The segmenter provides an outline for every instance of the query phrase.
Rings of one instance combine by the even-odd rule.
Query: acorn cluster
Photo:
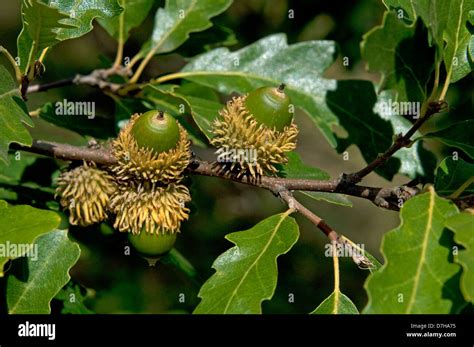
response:
[[[72,225],[86,226],[104,221],[108,218],[114,218],[114,228],[129,235],[129,242],[143,255],[157,257],[169,251],[173,246],[182,222],[188,219],[189,211],[186,205],[191,199],[188,188],[182,182],[184,170],[188,167],[191,159],[190,143],[187,132],[171,115],[155,110],[134,115],[112,143],[111,150],[117,161],[112,167],[101,168],[92,163],[87,163],[61,174],[57,182],[57,193],[60,197],[60,205],[69,211],[69,220]],[[227,174],[254,179],[266,174],[276,174],[278,165],[287,163],[287,153],[295,149],[298,128],[293,122],[292,105],[281,84],[279,88],[267,87],[260,88],[247,95],[235,97],[220,111],[219,116],[212,124],[213,137],[210,142],[217,148],[218,161],[214,165]]]
[[[172,248],[182,222],[188,218],[189,209],[184,205],[191,200],[188,188],[179,182],[183,179],[183,172],[189,164],[191,156],[189,139],[186,132],[171,115],[159,111],[150,111],[141,115],[135,114],[112,143],[112,151],[117,160],[116,164],[109,168],[102,170],[91,164],[86,163],[70,171],[63,172],[58,179],[57,193],[60,197],[60,204],[70,212],[70,224],[86,226],[103,221],[110,216],[115,218],[114,227],[120,231],[129,233],[129,241],[139,252],[148,256],[158,256],[167,252]]]

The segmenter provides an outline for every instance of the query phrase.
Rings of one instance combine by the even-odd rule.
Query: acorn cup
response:
[[[112,176],[105,171],[98,169],[95,165],[84,162],[84,164],[71,170],[61,173],[57,180],[56,196],[60,196],[60,203],[63,208],[68,210],[70,214],[69,219],[70,224],[74,225],[87,226],[104,221],[107,217],[107,208],[111,195],[118,189]]]
[[[290,111],[291,101],[284,91],[285,86],[283,83],[279,88],[267,87],[262,87],[245,96],[235,97],[219,112],[220,116],[213,122],[212,131],[214,135],[210,143],[217,148],[218,159],[216,165],[220,170],[238,178],[246,176],[251,179],[256,179],[265,174],[275,174],[279,171],[275,165],[284,164],[288,161],[286,153],[296,149],[296,138],[299,130],[293,120],[293,115]]]
[[[128,232],[131,245],[152,264],[160,256],[167,253],[173,246],[182,222],[188,219],[189,211],[184,205],[191,200],[188,188],[178,182],[183,178],[183,172],[189,164],[191,157],[190,145],[186,132],[171,115],[159,111],[149,111],[140,116],[136,114],[132,116],[130,121],[122,130],[113,144],[113,153],[119,162],[111,169],[116,175],[120,187],[111,198],[108,209],[116,216],[114,227],[121,232]]]
[[[175,183],[170,183],[166,186],[154,186],[140,185],[136,186],[133,184],[122,186],[112,197],[109,204],[110,211],[116,215],[114,227],[122,232],[130,232],[136,235],[144,232],[151,234],[174,234],[179,232],[181,223],[189,217],[189,209],[184,205],[191,200],[188,188],[183,185]]]

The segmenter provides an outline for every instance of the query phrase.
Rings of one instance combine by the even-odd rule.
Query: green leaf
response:
[[[311,198],[318,201],[325,201],[334,204],[348,207],[352,207],[353,205],[351,201],[344,195],[335,193],[322,192],[304,191],[300,191],[301,194]]]
[[[233,92],[248,93],[259,87],[271,85],[276,86],[283,82],[287,84],[286,91],[295,105],[303,109],[311,118],[332,146],[336,147],[336,140],[331,129],[338,121],[334,114],[329,110],[325,102],[327,91],[336,89],[336,81],[322,78],[323,73],[333,62],[336,49],[333,41],[311,41],[288,45],[285,34],[277,34],[269,36],[235,52],[231,52],[226,48],[219,48],[191,59],[179,75],[181,77],[203,85],[215,88],[224,93],[229,94]]]
[[[415,5],[412,6],[412,0],[383,0],[384,5],[385,4],[388,9],[392,9],[396,10],[396,14],[406,21],[406,22],[411,23],[415,21],[416,20],[416,16]],[[403,17],[401,12],[399,11],[403,9]]]
[[[0,161],[0,200],[2,199],[13,202],[18,200],[24,187],[22,183],[22,177],[26,169],[36,161],[37,157],[33,155],[29,155],[25,152],[17,152],[14,154],[9,154],[8,157],[10,161],[10,165]],[[34,189],[36,193],[38,190]]]
[[[5,201],[0,200],[0,268],[0,277],[4,276],[4,266],[9,259],[14,259],[23,256],[28,250],[27,245],[31,245],[36,238],[40,235],[48,232],[59,226],[60,218],[58,214],[54,212],[45,210],[37,209],[27,205],[8,206]]]
[[[362,56],[367,62],[368,71],[381,72],[383,77],[380,83],[380,89],[395,90],[395,101],[423,102],[427,96],[426,86],[433,70],[434,62],[434,51],[429,47],[426,39],[427,35],[421,23],[408,27],[394,13],[386,12],[381,26],[377,26],[364,35],[361,50]]]
[[[191,113],[190,108],[189,102],[183,97],[176,94],[175,91],[178,87],[177,85],[166,84],[160,85],[148,84],[143,88],[142,97],[149,101],[157,108],[161,109],[170,113],[177,118],[181,117],[182,115]]]
[[[83,288],[78,284],[72,281],[69,281],[64,288],[62,288],[59,292],[54,298],[56,300],[62,301],[63,305],[61,312],[61,314],[94,314],[94,312],[87,308],[84,302],[87,298],[87,290]]]
[[[454,204],[437,196],[431,187],[428,192],[414,197],[406,202],[400,212],[401,223],[399,227],[385,234],[382,243],[382,252],[386,261],[383,267],[369,276],[365,285],[369,299],[364,313],[444,313],[457,312],[463,304],[462,296],[459,291],[458,278],[460,266],[450,261],[451,251],[454,244],[451,233],[444,228],[446,219],[459,212]]]
[[[222,254],[216,259],[213,265],[216,272],[202,287],[198,295],[202,300],[194,312],[199,314],[208,313],[216,314],[235,313],[247,313],[254,314],[261,313],[261,304],[264,300],[268,300],[272,297],[276,287],[278,274],[276,257],[288,252],[296,242],[299,236],[298,226],[292,217],[287,212],[267,218],[248,230],[233,233],[226,235],[227,239],[236,245]]]
[[[194,121],[209,141],[214,136],[211,130],[213,121],[219,116],[219,111],[224,107],[220,102],[219,95],[214,89],[191,82],[187,82],[177,88],[176,91],[177,96],[184,98],[188,101]]]
[[[199,98],[218,103],[220,103],[220,98],[218,92],[215,91],[215,89],[198,84],[191,82],[187,81],[183,81],[183,83],[178,87],[177,92],[179,94],[186,97],[193,96],[191,97]]]
[[[455,123],[448,127],[439,131],[427,134],[423,137],[430,138],[435,138],[447,145],[453,147],[458,148],[464,151],[469,157],[474,159],[474,138],[472,135],[474,132],[474,120],[467,120]]]
[[[436,14],[446,17],[446,28],[443,28],[442,37],[446,44],[444,48],[444,52],[443,56],[445,65],[448,72],[452,71],[451,80],[451,84],[468,75],[473,69],[474,65],[469,55],[468,50],[469,43],[473,37],[467,24],[469,17],[469,10],[474,9],[474,0],[453,0],[448,2],[437,0],[442,6]],[[442,46],[443,41],[440,41]]]
[[[170,52],[174,50],[185,42],[189,37],[190,33],[204,30],[212,26],[212,24],[209,19],[225,11],[231,4],[233,0],[167,0],[165,7],[158,10],[155,17],[155,21],[150,49],[154,54]]]
[[[453,216],[446,221],[446,227],[453,231],[455,235],[454,240],[465,248],[458,251],[459,253],[454,257],[455,261],[461,265],[463,269],[460,286],[462,292],[466,301],[474,302],[474,232],[474,216],[472,213],[464,212]]]
[[[0,66],[0,149],[0,159],[7,164],[9,163],[8,156],[8,148],[10,143],[17,143],[29,146],[32,144],[32,138],[24,125],[33,126],[33,124],[26,110],[26,104],[22,99],[17,85],[15,81],[6,69],[2,66]]]
[[[436,172],[435,182],[434,184],[436,192],[441,195],[447,196],[453,193],[465,183],[473,177],[474,177],[474,164],[466,162],[460,158],[453,160],[452,157],[446,157],[439,165]],[[463,194],[474,194],[474,182],[463,190]]]
[[[62,0],[60,1],[49,1],[50,6],[57,9],[62,12],[68,14],[69,18],[63,22],[69,24],[75,28],[61,28],[57,30],[57,37],[60,41],[79,37],[84,35],[93,29],[92,21],[97,17],[106,19],[117,18],[123,9],[118,5],[117,0]]]
[[[204,31],[190,34],[189,39],[181,46],[179,48],[176,53],[186,57],[190,57],[221,47],[230,47],[238,44],[239,43],[233,30],[229,28],[219,25],[213,23],[212,27]]]
[[[472,35],[470,39],[469,46],[468,51],[469,49],[469,54],[471,61],[474,61],[474,35]],[[469,12],[469,20],[471,25],[474,25],[474,10],[473,10]]]
[[[132,29],[139,26],[144,21],[152,7],[154,0],[119,0],[119,4],[123,9],[119,16],[98,19],[98,21],[106,30],[111,36],[118,40],[122,37],[124,42],[125,42],[128,35]]]
[[[353,302],[345,295],[339,291],[335,291],[322,302],[311,314],[360,314]]]
[[[218,117],[219,112],[223,107],[223,105],[217,102],[212,101],[205,99],[192,96],[181,96],[186,99],[191,107],[192,115],[194,120],[202,132],[206,137],[209,141],[213,136],[211,130],[213,120]],[[181,94],[176,94],[179,96]]]
[[[16,184],[20,183],[22,176],[24,172],[28,166],[34,163],[37,158],[22,152],[17,153],[21,153],[16,161],[16,155],[12,154],[8,155],[9,161],[10,159],[10,164],[0,162],[0,183]]]
[[[451,76],[451,84],[462,78],[472,71],[473,64],[468,52],[468,46],[473,36],[470,32],[468,25],[470,11],[474,6],[474,0],[454,0],[450,1],[440,0],[421,1],[401,0],[384,0],[384,3],[390,8],[403,9],[407,19],[413,22],[419,15],[429,30],[431,44],[435,44],[438,51],[437,57],[443,59],[446,69]]]
[[[56,106],[63,105],[62,100],[54,104],[52,103],[47,103],[42,106],[38,115],[43,119],[53,124],[76,132],[81,135],[86,136],[86,135],[95,137],[101,139],[107,139],[115,136],[114,125],[114,120],[110,118],[107,118],[96,115],[92,119],[85,115],[78,115],[58,114]]]
[[[38,59],[41,52],[45,48],[53,46],[61,40],[58,37],[58,32],[61,28],[70,29],[74,27],[64,21],[70,17],[55,8],[49,6],[39,0],[23,0],[22,7],[22,17],[23,27],[18,39],[17,45],[20,69],[23,73],[27,73],[28,64]]]
[[[51,312],[50,303],[52,300],[70,279],[69,271],[79,258],[80,254],[80,249],[77,243],[70,241],[65,230],[57,230],[43,235],[38,238],[35,243],[38,253],[38,258],[36,262],[33,258],[23,258],[17,261],[12,272],[7,278],[6,289],[8,310],[9,314],[47,314]]]

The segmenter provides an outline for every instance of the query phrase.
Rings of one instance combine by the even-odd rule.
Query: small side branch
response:
[[[288,206],[298,212],[306,218],[325,234],[332,242],[338,243],[339,237],[336,231],[332,228],[321,218],[308,209],[297,200],[296,200],[291,192],[286,189],[282,188],[280,189],[276,189],[274,192],[279,195],[280,198],[288,204]]]
[[[111,75],[118,75],[125,76],[129,71],[119,66],[108,69],[97,69],[86,75],[82,75],[78,74],[73,77],[49,83],[30,85],[27,90],[27,94],[46,91],[52,89],[72,85],[87,85],[100,88],[102,90],[113,93],[116,93],[127,84],[123,84],[113,83],[107,80]]]
[[[412,143],[411,138],[422,125],[435,114],[447,108],[447,103],[444,101],[437,101],[429,103],[425,113],[420,117],[404,135],[400,134],[397,135],[391,147],[385,152],[381,154],[364,168],[354,173],[347,175],[347,181],[351,183],[358,183],[365,177],[376,169],[383,165],[400,149],[408,146]]]

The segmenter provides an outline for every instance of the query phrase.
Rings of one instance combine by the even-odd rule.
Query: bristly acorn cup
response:
[[[244,176],[255,179],[265,174],[274,174],[278,172],[276,165],[287,163],[286,153],[296,149],[296,138],[299,130],[293,120],[292,106],[290,99],[284,90],[285,86],[283,83],[279,88],[267,87],[262,87],[245,96],[235,97],[219,112],[220,116],[214,121],[212,129],[214,136],[210,141],[217,149],[218,160],[217,165],[224,171],[239,178]]]
[[[60,196],[60,203],[62,207],[68,210],[70,214],[69,219],[70,224],[74,225],[87,226],[104,221],[107,217],[107,212],[110,196],[116,191],[117,187],[112,176],[106,172],[97,168],[94,163],[90,164],[84,162],[82,166],[77,167],[69,171],[62,172],[57,180],[56,195]]]

